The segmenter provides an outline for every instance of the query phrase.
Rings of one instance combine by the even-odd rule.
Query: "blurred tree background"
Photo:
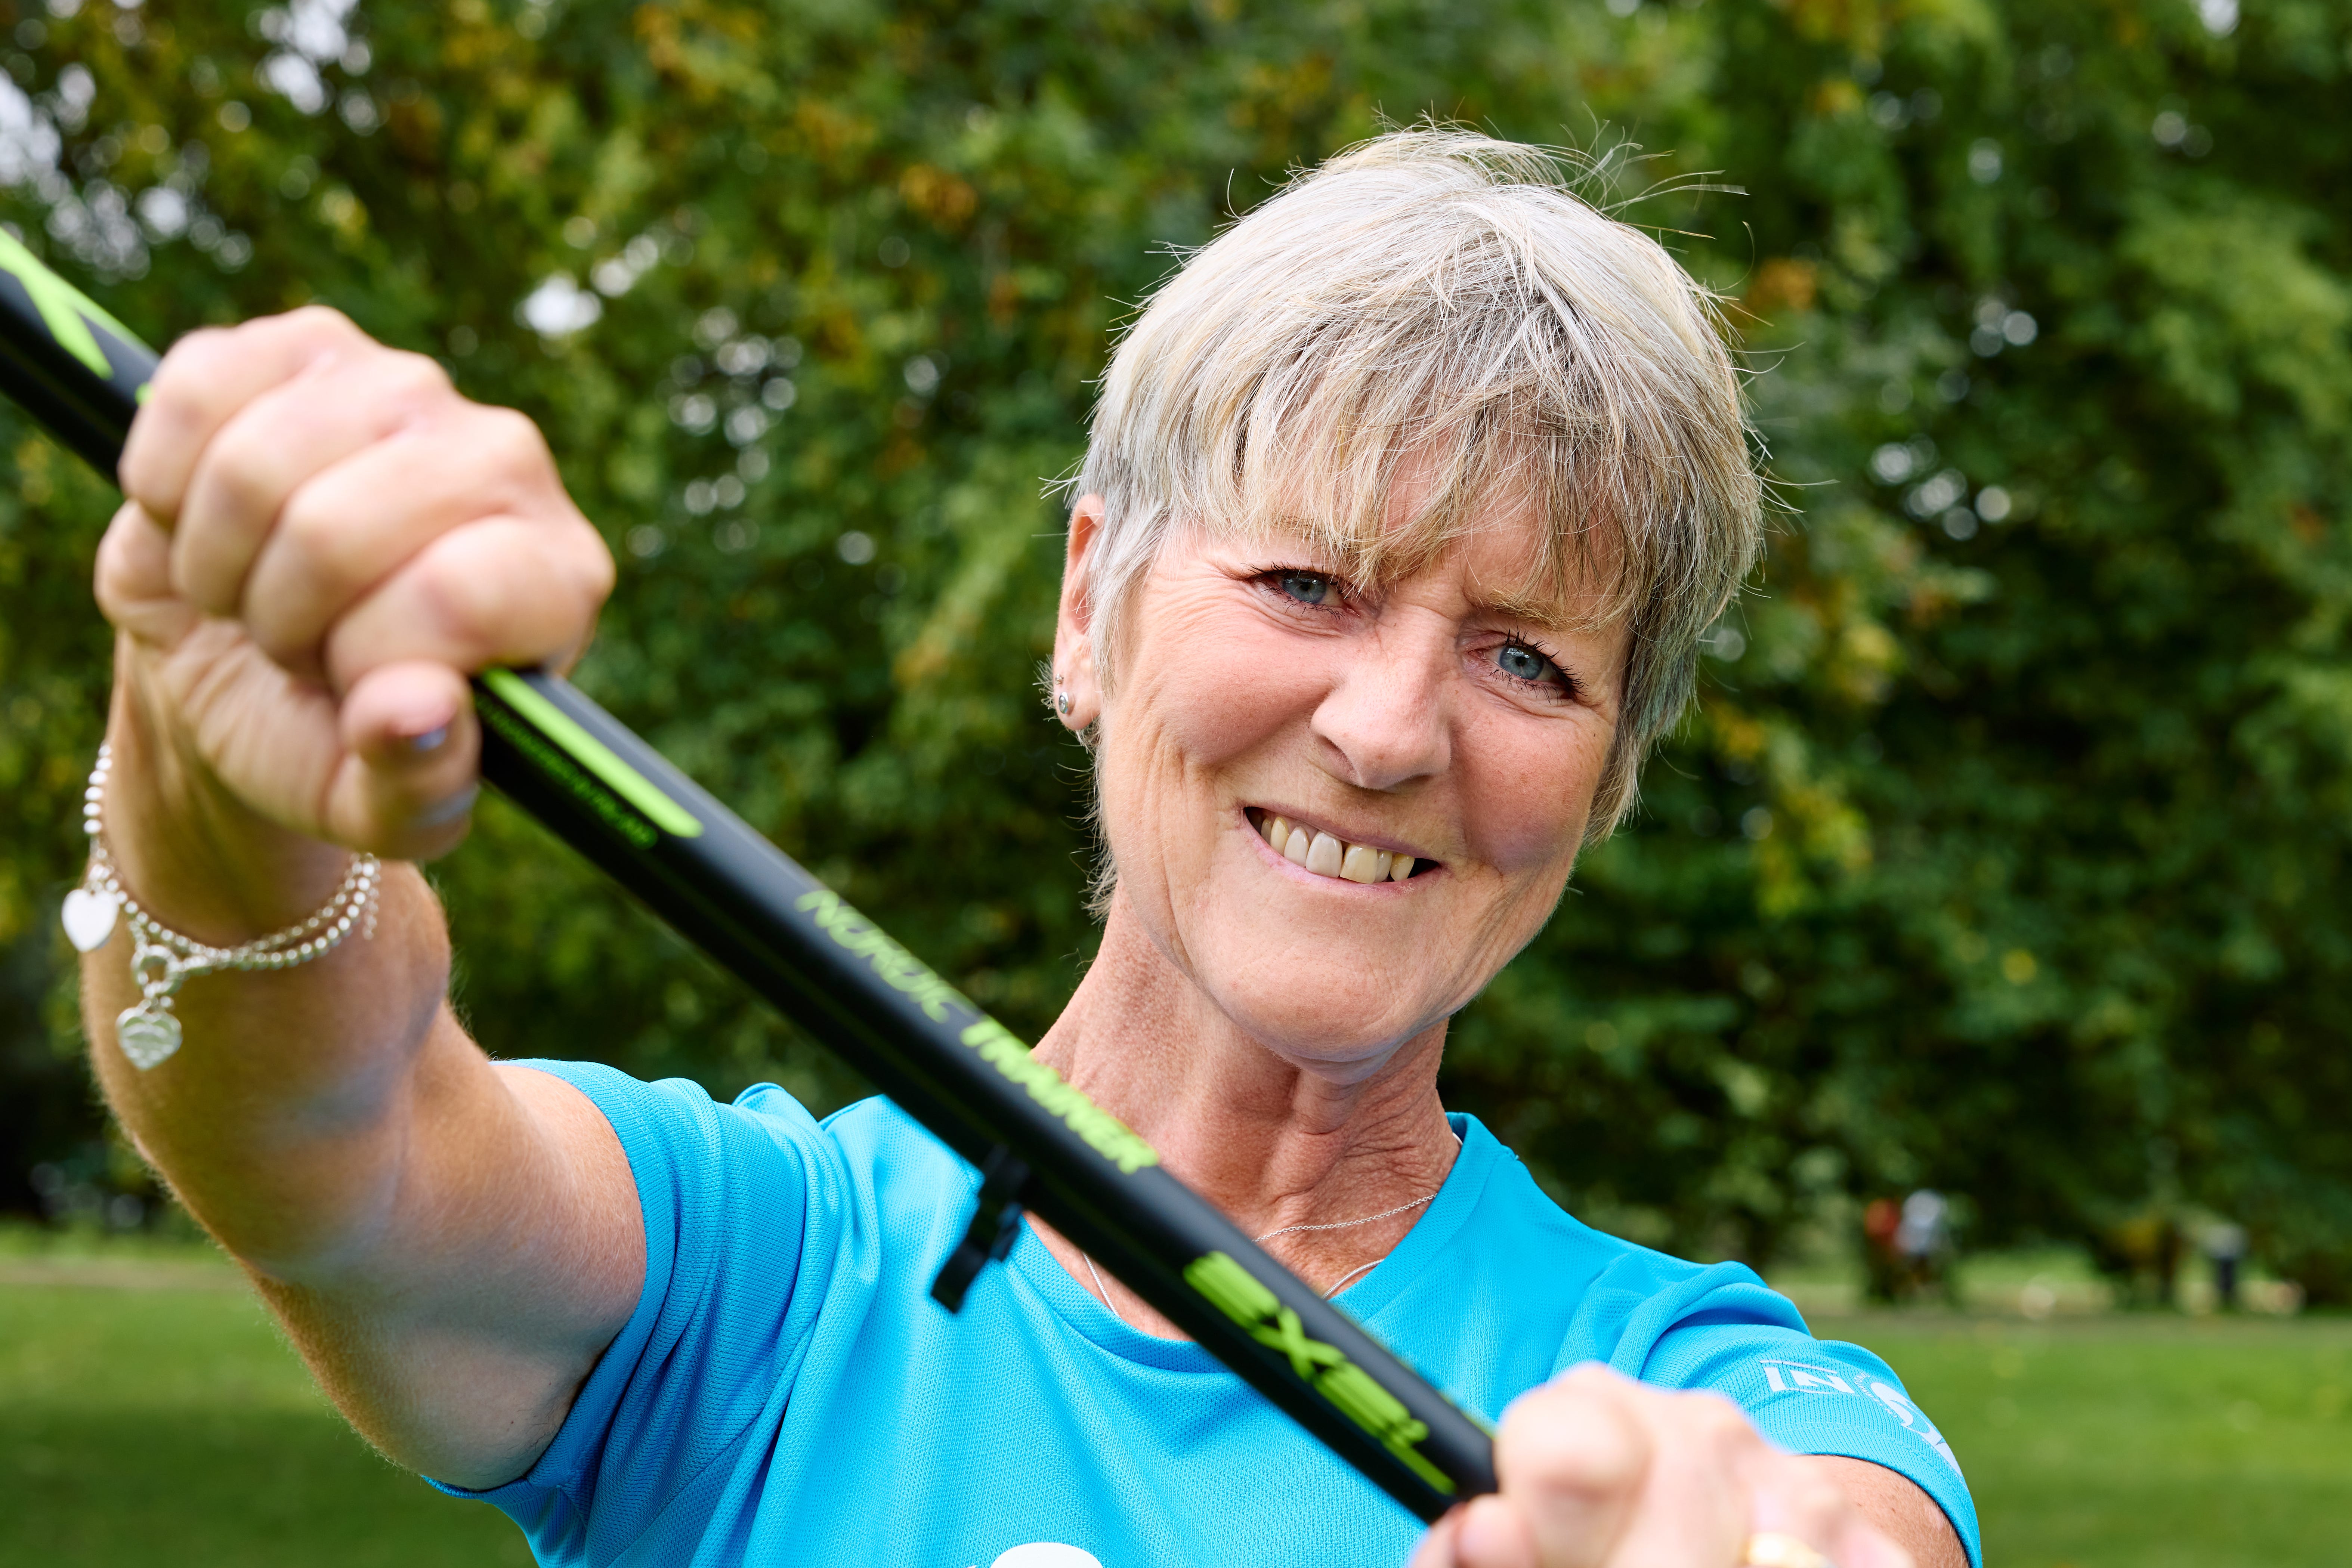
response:
[[[1635,142],[1592,184],[1732,300],[1787,517],[1755,592],[1712,636],[1700,711],[1651,769],[1643,815],[1584,864],[1560,916],[1458,1025],[1447,1093],[1490,1120],[1579,1213],[1650,1243],[1766,1261],[1874,1195],[1929,1184],[1966,1198],[1975,1240],[2100,1239],[2195,1210],[2242,1220],[2261,1258],[2323,1300],[2352,1297],[2352,225],[2336,183],[2352,162],[2352,13],[2318,0],[1301,0],[525,3],[214,5],[0,4],[0,218],[150,339],[320,300],[389,341],[439,355],[467,393],[537,416],[624,572],[582,685],[1011,1024],[1034,1037],[1085,962],[1081,757],[1045,719],[1030,681],[1048,642],[1060,521],[1041,489],[1077,459],[1093,378],[1122,315],[1172,263],[1302,163],[1423,113],[1589,152]],[[79,1212],[136,1192],[136,1164],[109,1148],[86,1081],[56,907],[79,872],[75,798],[100,731],[109,643],[86,589],[110,490],[7,411],[0,437],[0,1207]],[[727,1091],[772,1077],[824,1110],[856,1084],[516,816],[495,804],[439,876],[459,935],[464,1010],[496,1053],[594,1056]]]

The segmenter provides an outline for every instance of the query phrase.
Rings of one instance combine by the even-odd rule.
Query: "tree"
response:
[[[2325,5],[2051,8],[1988,0],[1300,5],[847,4],[814,14],[711,0],[378,9],[306,0],[283,9],[83,9],[17,19],[0,108],[0,212],[150,337],[321,299],[388,340],[440,354],[467,392],[537,416],[625,570],[583,685],[1019,1030],[1042,1029],[1083,962],[1081,760],[1034,703],[1059,557],[1042,481],[1069,470],[1109,334],[1170,262],[1306,161],[1424,111],[1594,153],[1636,139],[1656,155],[1598,159],[1592,186],[1731,298],[1786,515],[1758,589],[1714,634],[1700,710],[1652,768],[1643,817],[1586,861],[1561,916],[1460,1023],[1447,1092],[1488,1118],[1579,1210],[1650,1241],[1763,1258],[1850,1199],[1927,1183],[1969,1196],[1981,1237],[2090,1236],[2148,1204],[2227,1209],[2317,1293],[2352,1289],[2352,1146],[2326,1110],[2340,1103],[2348,679],[2337,629],[2352,599],[2344,514],[2352,233],[2325,179],[2343,163],[2347,22]],[[765,1076],[824,1107],[856,1084],[511,815],[497,806],[439,875],[459,932],[463,1006],[500,1054],[590,1055],[730,1089]],[[0,853],[8,1094],[16,1166],[89,1127],[50,912],[76,870],[72,797],[98,734],[106,647],[84,586],[105,491],[17,420],[0,531],[0,774],[28,828]]]

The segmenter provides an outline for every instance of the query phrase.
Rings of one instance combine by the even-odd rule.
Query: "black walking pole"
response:
[[[1032,1057],[1029,1048],[558,675],[491,668],[472,680],[483,735],[482,773],[491,784],[855,1068],[983,1173],[968,1233],[940,1272],[932,1295],[953,1311],[985,1263],[1006,1254],[1024,1208],[1036,1212],[1374,1483],[1424,1521],[1496,1485],[1488,1434],[1160,1165],[1148,1143]],[[134,336],[0,231],[0,389],[110,478],[157,360]]]

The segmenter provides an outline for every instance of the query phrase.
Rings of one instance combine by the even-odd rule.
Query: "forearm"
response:
[[[116,1115],[194,1215],[247,1268],[322,1384],[356,1426],[390,1455],[433,1475],[484,1486],[517,1474],[561,1423],[578,1382],[633,1304],[644,1260],[626,1163],[610,1129],[576,1089],[543,1075],[494,1067],[458,1026],[445,999],[451,948],[438,900],[413,866],[386,865],[373,938],[355,932],[320,959],[278,971],[215,973],[186,982],[173,1001],[184,1034],[179,1050],[143,1072],[119,1049],[115,1016],[139,1000],[123,923],[83,964],[84,1011],[98,1074]],[[274,826],[223,790],[139,695],[149,684],[127,652],[109,732],[114,758],[103,807],[107,840],[124,886],[157,921],[210,945],[233,945],[302,920],[334,889],[349,859],[343,851]]]
[[[83,963],[84,1012],[100,1081],[122,1125],[200,1220],[232,1250],[264,1271],[293,1275],[328,1266],[384,1222],[397,1189],[417,1070],[447,983],[449,945],[438,902],[413,867],[386,866],[373,938],[355,934],[320,959],[280,971],[220,973],[189,980],[173,999],[185,1040],[180,1052],[147,1072],[133,1067],[116,1045],[115,1017],[139,1000],[125,922]],[[127,657],[109,729],[114,760],[103,808],[107,840],[126,889],[161,922],[205,942],[230,946],[301,920],[331,895],[350,859],[346,852],[274,826],[232,797],[187,752],[145,700]]]
[[[520,415],[467,403],[429,359],[383,349],[331,311],[314,310],[183,339],[159,366],[118,468],[127,498],[99,548],[94,594],[119,635],[104,828],[116,877],[157,922],[207,946],[235,947],[303,921],[336,893],[358,844],[395,863],[444,854],[464,837],[480,758],[466,671],[562,659],[583,645],[613,578],[610,553],[565,494],[539,433]],[[194,1214],[246,1263],[331,1393],[388,1451],[451,1477],[499,1476],[528,1461],[637,1298],[644,1254],[633,1177],[614,1131],[582,1094],[554,1078],[490,1063],[447,1008],[448,936],[432,891],[409,865],[383,869],[374,926],[286,969],[199,974],[177,991],[178,1047],[144,1072],[123,1056],[114,1019],[138,999],[122,929],[84,963],[85,1001],[95,1065],[117,1116]]]

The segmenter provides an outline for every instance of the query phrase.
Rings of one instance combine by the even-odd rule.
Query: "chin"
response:
[[[1436,1000],[1416,1006],[1421,998],[1402,994],[1394,987],[1326,974],[1322,984],[1269,984],[1262,973],[1232,986],[1208,984],[1205,989],[1236,1026],[1276,1056],[1303,1067],[1373,1069],[1399,1047],[1446,1016],[1449,1009]],[[1379,1005],[1366,1005],[1367,994],[1388,998]]]

